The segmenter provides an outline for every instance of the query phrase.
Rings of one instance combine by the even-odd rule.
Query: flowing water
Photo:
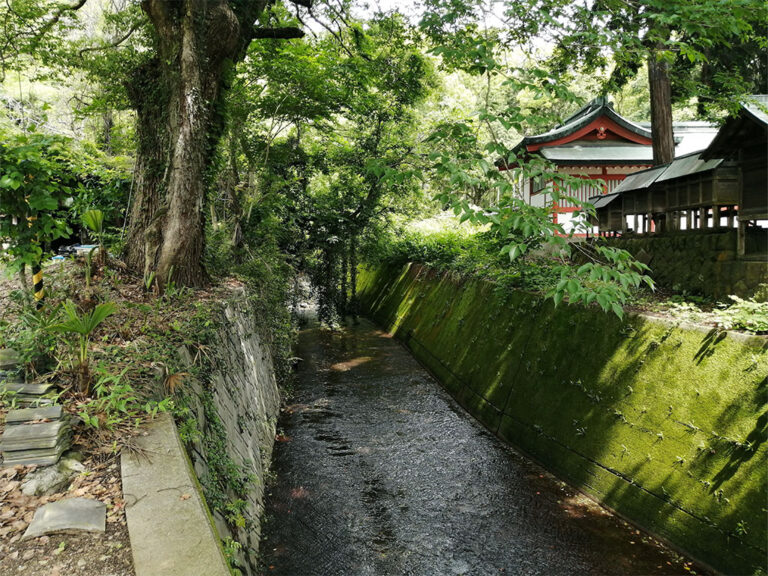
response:
[[[497,439],[468,416],[401,345],[364,319],[333,332],[311,325],[301,333],[297,355],[303,359],[298,371],[294,398],[281,417],[273,467],[277,480],[269,487],[266,503],[267,516],[261,550],[265,575],[301,576],[432,575],[599,575],[702,574],[701,570],[596,505]]]

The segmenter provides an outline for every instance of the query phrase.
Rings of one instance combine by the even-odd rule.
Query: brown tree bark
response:
[[[653,164],[656,165],[668,163],[675,159],[671,95],[671,85],[669,76],[668,63],[657,59],[657,53],[653,51],[649,54],[648,63],[649,82],[651,102],[651,123],[653,158]]]
[[[142,7],[152,24],[156,58],[137,72],[139,83],[130,90],[138,116],[139,148],[137,154],[136,194],[129,218],[126,260],[130,268],[146,276],[153,271],[161,289],[169,281],[190,286],[202,285],[206,278],[201,259],[203,253],[205,208],[206,172],[213,151],[222,133],[224,121],[221,109],[231,67],[245,55],[245,50],[255,34],[254,23],[267,4],[267,0],[248,0],[231,4],[225,0],[143,0]]]

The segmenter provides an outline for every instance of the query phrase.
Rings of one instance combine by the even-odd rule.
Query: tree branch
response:
[[[98,51],[105,50],[109,48],[117,47],[124,42],[139,28],[140,24],[138,23],[132,26],[126,34],[119,38],[104,45],[100,46],[96,46],[88,47],[84,48],[79,51],[79,55],[82,59],[84,53],[94,51]]]
[[[290,0],[291,3],[304,7],[308,8],[312,8],[313,2],[313,0]]]
[[[305,35],[304,31],[295,27],[281,27],[277,28],[258,28],[254,29],[253,36],[254,39],[292,39],[303,38]]]

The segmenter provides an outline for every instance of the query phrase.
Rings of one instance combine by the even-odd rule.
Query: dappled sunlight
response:
[[[330,366],[330,370],[340,372],[345,372],[371,361],[374,357],[366,356],[361,356],[347,361],[336,363]]]
[[[704,560],[732,570],[748,570],[765,552],[766,426],[764,382],[768,359],[764,340],[733,337],[633,316],[624,321],[598,311],[574,307],[556,307],[531,295],[495,291],[479,281],[460,282],[412,264],[399,274],[393,270],[372,272],[362,302],[376,301],[371,313],[385,325],[396,317],[396,334],[434,374],[459,403],[496,434],[535,456],[553,471],[596,498]],[[566,513],[579,518],[590,515],[589,498],[577,495],[562,500]],[[398,276],[396,284],[385,281]]]

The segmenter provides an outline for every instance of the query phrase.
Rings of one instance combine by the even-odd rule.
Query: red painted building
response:
[[[627,175],[652,167],[652,145],[650,126],[634,123],[619,115],[607,99],[602,96],[592,101],[556,127],[543,134],[525,137],[514,149],[517,154],[539,155],[555,164],[559,172],[580,176],[585,180],[584,185],[561,192],[584,201],[597,194],[611,193]],[[702,122],[675,123],[676,156],[704,149],[714,137],[717,128]],[[522,191],[524,199],[532,205],[543,206],[551,201],[552,182],[530,178],[523,183]],[[569,202],[563,201],[555,205],[555,219],[568,230],[570,226],[571,214],[575,209]]]

